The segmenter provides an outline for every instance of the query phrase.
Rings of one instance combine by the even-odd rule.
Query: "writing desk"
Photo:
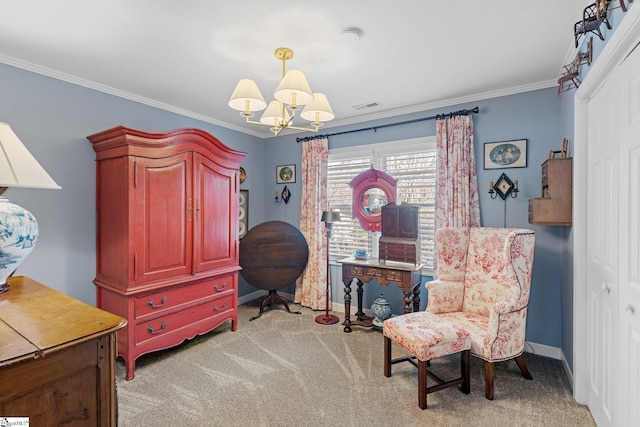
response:
[[[350,257],[338,261],[342,266],[342,279],[345,286],[344,293],[345,313],[344,332],[352,332],[351,325],[369,327],[373,325],[371,317],[364,314],[362,305],[363,301],[363,284],[369,282],[374,279],[383,285],[395,284],[404,292],[404,313],[410,313],[413,304],[413,311],[419,311],[421,275],[422,264],[418,264],[379,260],[370,258],[361,260]],[[357,297],[358,309],[355,314],[356,320],[352,321],[350,316],[351,296],[351,284],[353,279],[357,279]]]

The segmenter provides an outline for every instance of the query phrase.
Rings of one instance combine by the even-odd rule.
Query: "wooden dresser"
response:
[[[239,266],[238,230],[239,226],[239,166],[246,153],[233,150],[208,133],[197,129],[179,129],[164,133],[151,133],[120,126],[88,137],[96,153],[97,273],[94,282],[97,287],[97,306],[128,319],[128,326],[118,333],[118,355],[124,358],[128,381],[134,377],[135,360],[143,354],[177,345],[185,340],[210,331],[228,320],[232,321],[232,330],[237,330],[237,281]]]
[[[10,287],[7,292],[0,294],[0,417],[29,417],[30,426],[58,427],[62,425],[91,426],[116,426],[115,372],[116,332],[126,324],[125,319],[88,305],[43,285],[27,277],[11,277],[8,281]]]

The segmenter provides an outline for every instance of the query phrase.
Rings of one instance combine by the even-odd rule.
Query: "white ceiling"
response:
[[[573,57],[573,28],[588,0],[483,0],[395,0],[327,0],[314,2],[266,0],[114,0],[97,2],[82,0],[0,1],[0,61],[9,64],[163,108],[257,136],[269,137],[268,127],[245,125],[239,113],[226,105],[239,78],[254,79],[268,102],[281,77],[281,62],[274,57],[275,48],[285,46],[294,50],[294,58],[287,62],[287,69],[302,69],[313,91],[326,93],[336,116],[325,128],[480,99],[556,85],[561,66]],[[345,27],[358,27],[363,31],[360,40],[352,43],[339,36]],[[357,109],[353,106],[372,103],[380,104],[373,108]]]

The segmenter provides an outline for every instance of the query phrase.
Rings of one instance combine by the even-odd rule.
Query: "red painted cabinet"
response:
[[[229,148],[210,134],[196,129],[179,129],[165,133],[151,133],[120,126],[88,137],[96,151],[97,269],[95,281],[98,307],[126,318],[129,324],[118,333],[118,355],[124,357],[128,380],[133,378],[136,358],[143,354],[170,347],[211,330],[228,320],[232,321],[232,331],[237,329],[238,225],[239,165],[246,153]]]

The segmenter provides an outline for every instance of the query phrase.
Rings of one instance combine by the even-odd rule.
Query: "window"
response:
[[[431,137],[329,150],[328,171],[328,200],[330,209],[340,210],[341,221],[333,225],[330,246],[331,261],[335,261],[353,255],[356,249],[366,249],[373,257],[377,257],[379,233],[372,233],[362,230],[357,219],[352,218],[352,192],[349,183],[356,175],[372,166],[387,173],[398,180],[397,189],[397,201],[410,203],[420,207],[419,224],[420,231],[421,259],[425,270],[432,271],[434,251],[436,156],[435,137]]]

